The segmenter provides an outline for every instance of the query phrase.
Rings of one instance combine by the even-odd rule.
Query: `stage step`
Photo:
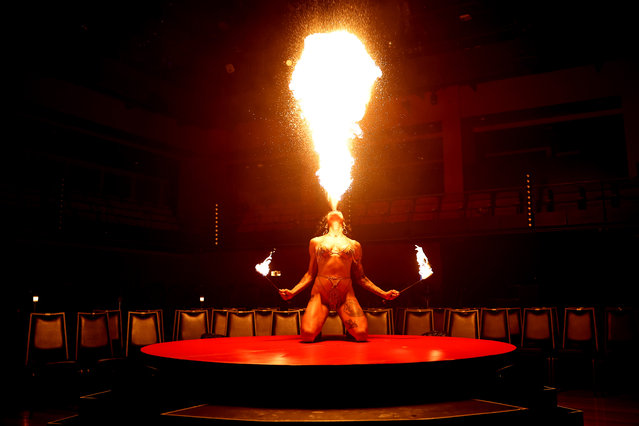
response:
[[[302,423],[306,425],[318,423],[337,422],[342,424],[392,422],[426,422],[430,425],[450,425],[455,424],[474,425],[501,425],[526,424],[528,410],[522,407],[475,399],[403,406],[344,409],[324,409],[320,410],[291,408],[285,409],[224,406],[205,404],[164,413],[163,424],[172,426],[183,425],[193,425],[216,424],[231,422],[260,423]]]

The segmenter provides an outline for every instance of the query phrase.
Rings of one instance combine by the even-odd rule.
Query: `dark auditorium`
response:
[[[639,31],[631,2],[448,0],[105,0],[34,1],[13,2],[5,7],[8,130],[0,173],[0,199],[5,249],[0,313],[3,392],[0,423],[11,426],[144,424],[149,425],[378,424],[429,425],[618,426],[639,424],[639,301],[637,297],[639,249]]]

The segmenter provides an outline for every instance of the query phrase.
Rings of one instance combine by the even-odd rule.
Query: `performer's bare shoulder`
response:
[[[323,236],[319,236],[311,239],[309,245],[310,248],[314,248],[321,244],[323,240]]]

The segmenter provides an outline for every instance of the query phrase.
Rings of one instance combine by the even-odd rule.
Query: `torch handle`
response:
[[[266,278],[269,283],[279,292],[280,289],[277,286],[270,278],[267,277],[269,276],[264,276],[264,278]]]
[[[423,279],[421,279],[411,284],[403,289],[399,291],[400,294],[407,290],[423,281]]]

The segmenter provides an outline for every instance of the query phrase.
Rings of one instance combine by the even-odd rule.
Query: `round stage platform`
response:
[[[515,350],[515,346],[497,341],[449,337],[390,335],[371,336],[367,342],[355,342],[344,339],[329,339],[310,344],[301,342],[299,336],[276,336],[223,338],[176,341],[156,344],[145,347],[141,350],[148,355],[177,360],[221,364],[287,366],[331,366],[420,363],[463,360],[504,355]]]
[[[155,344],[143,348],[142,352],[163,372],[170,374],[180,388],[207,395],[209,399],[229,405],[295,407],[379,406],[400,403],[421,403],[446,398],[469,397],[490,386],[495,379],[497,370],[507,364],[509,354],[515,350],[515,346],[497,341],[449,337],[394,335],[377,335],[362,343],[340,338],[327,338],[314,343],[301,343],[299,336],[236,337],[178,341]]]

